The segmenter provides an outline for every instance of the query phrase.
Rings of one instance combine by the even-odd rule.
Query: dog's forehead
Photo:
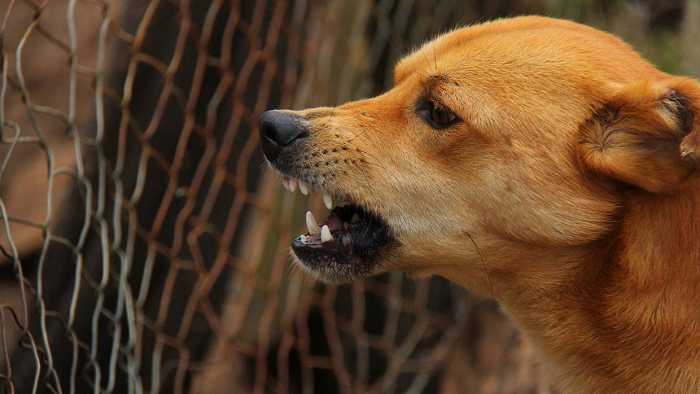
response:
[[[632,79],[639,79],[655,71],[653,67],[636,54],[629,46],[619,39],[606,33],[570,22],[539,17],[505,19],[450,31],[427,43],[401,60],[395,68],[394,81],[396,86],[411,76],[454,75],[461,78],[484,77],[497,73],[502,77],[522,75],[523,71],[534,73],[562,73],[556,78],[566,77],[572,79],[572,83],[594,79],[625,83]],[[537,78],[526,78],[524,82],[532,82]]]

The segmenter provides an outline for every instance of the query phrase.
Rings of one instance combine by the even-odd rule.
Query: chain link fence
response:
[[[257,118],[267,109],[332,105],[380,93],[392,84],[392,67],[399,57],[439,32],[485,18],[528,12],[548,12],[581,20],[624,33],[668,68],[689,69],[700,56],[678,49],[698,36],[697,23],[684,21],[658,37],[631,28],[614,15],[637,15],[644,20],[682,8],[679,21],[699,20],[700,6],[676,1],[652,15],[647,3],[581,1],[570,7],[553,1],[369,0],[43,0],[4,0],[0,5],[1,28],[0,143],[0,386],[7,393],[362,393],[474,392],[491,393],[551,392],[537,370],[531,348],[491,303],[439,279],[411,280],[397,272],[342,286],[324,286],[292,271],[287,258],[290,241],[302,231],[304,210],[323,211],[322,200],[283,192],[278,179],[265,170],[258,145]]]

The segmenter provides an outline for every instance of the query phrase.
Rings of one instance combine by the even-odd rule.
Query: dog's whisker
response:
[[[490,273],[489,272],[486,264],[480,249],[471,234],[465,231],[464,233],[468,236],[475,248],[478,254],[483,267],[485,273],[492,293],[493,293],[495,289],[494,288]]]
[[[394,30],[396,39],[398,38],[401,47],[404,48],[406,47],[405,43],[403,39],[403,34],[399,31],[394,19],[394,15],[389,12],[386,14],[389,16],[390,28]],[[387,36],[387,40],[397,56],[401,56],[403,52],[402,50],[398,50],[393,44],[391,34],[391,29]]]
[[[377,157],[372,154],[368,152],[358,148],[359,152],[366,154],[372,157],[377,162],[376,164],[365,160],[365,162],[369,163],[370,164],[374,164],[379,166],[383,168],[387,173],[388,175],[388,170],[384,166],[380,164],[380,162]]]
[[[415,72],[419,74],[421,76],[426,80],[430,79],[430,74],[428,69],[426,72],[426,69],[420,70],[421,69],[416,69]]]
[[[421,48],[420,52],[423,56],[425,59],[428,66],[428,67],[432,66],[430,64],[430,62],[426,54],[425,53],[425,46]]]
[[[390,174],[390,173],[386,167],[379,162],[378,158],[368,152],[365,151],[361,149],[358,149],[359,151],[360,152],[370,156],[371,157],[376,161],[376,163],[369,160],[363,158],[362,161],[364,163],[376,166],[381,168],[388,177],[392,176]]]
[[[361,166],[357,168],[359,168],[362,174],[365,179],[365,181],[367,184],[368,188],[371,188],[371,183],[367,177],[367,175],[364,169]]]
[[[288,280],[290,280],[295,277],[295,274],[297,274],[299,269],[298,264],[293,263],[291,266],[288,277]]]
[[[326,121],[323,126],[328,126],[332,121],[335,111],[337,107],[337,102],[336,105],[333,106],[331,113],[329,117]]]
[[[372,165],[379,167],[383,169],[388,176],[389,174],[389,173],[387,169],[383,166],[379,164],[372,162],[373,161],[364,160],[364,163]]]
[[[438,64],[436,51],[435,48],[435,43],[433,40],[432,46],[434,58],[435,66],[435,71],[438,75],[439,73]]]
[[[350,143],[360,136],[365,133],[367,129],[364,129],[363,131],[356,135],[347,142]]]

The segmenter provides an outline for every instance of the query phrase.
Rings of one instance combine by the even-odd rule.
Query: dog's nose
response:
[[[277,159],[280,153],[283,148],[291,145],[292,143],[309,135],[308,129],[303,124],[298,115],[286,113],[274,110],[264,112],[259,121],[259,128],[261,144],[265,155],[270,162],[272,162]]]

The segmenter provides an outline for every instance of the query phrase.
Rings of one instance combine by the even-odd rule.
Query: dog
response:
[[[700,83],[659,71],[618,38],[586,26],[563,20],[532,16],[493,21],[447,32],[401,60],[395,67],[394,87],[383,95],[330,108],[268,111],[261,116],[259,127],[262,149],[271,167],[282,176],[284,187],[307,194],[318,189],[331,213],[321,222],[307,212],[307,232],[292,241],[294,263],[325,281],[340,282],[397,269],[415,277],[438,275],[497,300],[537,349],[544,368],[555,387],[566,393],[700,393],[700,176]]]

